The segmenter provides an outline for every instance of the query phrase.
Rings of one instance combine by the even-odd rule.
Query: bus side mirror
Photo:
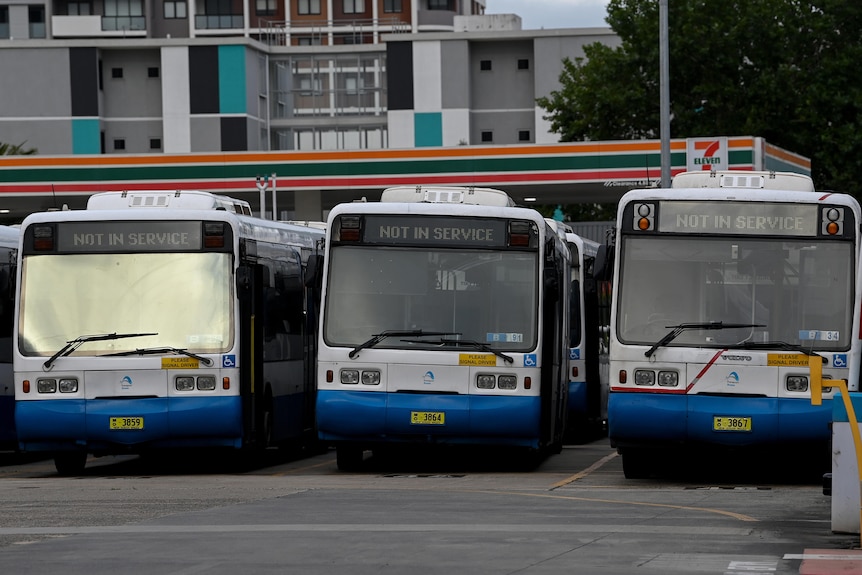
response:
[[[818,355],[811,355],[808,357],[809,361],[810,376],[809,383],[811,398],[811,404],[814,406],[818,406],[822,405],[822,372],[823,358]]]

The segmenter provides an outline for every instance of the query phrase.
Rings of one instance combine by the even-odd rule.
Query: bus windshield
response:
[[[669,346],[729,347],[781,342],[818,350],[848,350],[850,345],[854,287],[852,243],[806,239],[625,236],[621,246],[617,332],[621,343],[653,345],[677,325],[717,322],[739,326],[722,329],[686,329],[669,342]]]
[[[223,253],[112,253],[105,254],[30,255],[24,258],[22,266],[21,308],[19,322],[19,346],[22,354],[30,356],[52,356],[68,342],[85,335],[119,333],[158,333],[150,336],[102,340],[83,343],[73,355],[101,355],[154,346],[179,348],[201,353],[216,353],[230,350],[233,338],[231,255]]]
[[[419,330],[453,335],[419,338],[388,337],[376,343],[375,348],[428,349],[472,349],[458,344],[457,340],[470,340],[508,351],[530,351],[537,345],[538,257],[536,252],[459,249],[391,248],[360,246],[336,246],[331,250],[325,314],[324,339],[328,345],[356,346],[385,331]]]

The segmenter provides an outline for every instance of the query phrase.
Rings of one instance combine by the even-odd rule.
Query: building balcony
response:
[[[57,38],[81,38],[85,37],[92,38],[138,37],[142,38],[147,36],[146,18],[142,16],[104,16],[96,15],[78,16],[56,15],[51,17],[52,29],[52,37]]]

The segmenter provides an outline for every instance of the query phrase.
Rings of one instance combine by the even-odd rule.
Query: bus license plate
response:
[[[713,429],[716,431],[729,431],[750,432],[752,429],[752,422],[751,417],[739,417],[715,416],[713,420]]]
[[[110,417],[109,422],[109,428],[112,430],[140,430],[144,429],[144,417]]]
[[[411,424],[424,425],[441,425],[445,424],[445,412],[421,412],[411,411]]]

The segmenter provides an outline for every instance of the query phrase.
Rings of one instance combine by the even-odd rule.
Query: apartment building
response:
[[[534,99],[557,89],[563,58],[582,56],[584,44],[599,41],[616,46],[618,39],[608,28],[522,30],[517,15],[484,15],[486,0],[46,0],[0,0],[0,141],[35,148],[40,155],[378,149],[468,145],[496,145],[557,142]]]

